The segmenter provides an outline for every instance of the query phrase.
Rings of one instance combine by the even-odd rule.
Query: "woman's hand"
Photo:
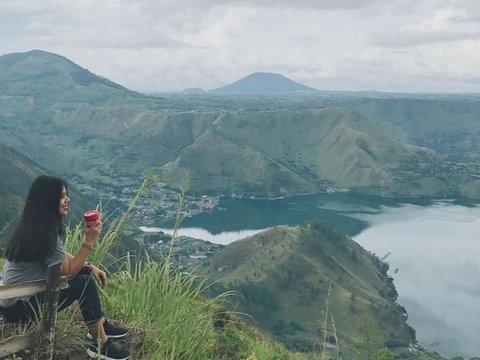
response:
[[[95,266],[90,264],[89,263],[89,267],[92,275],[96,280],[99,284],[101,288],[104,288],[107,284],[107,277],[106,273]]]
[[[88,256],[93,247],[98,240],[100,236],[102,229],[102,224],[100,220],[96,225],[88,227],[86,225],[84,229],[85,239],[85,243],[81,245],[81,246],[77,254],[74,256],[68,253],[67,253],[62,262],[62,275],[72,276],[76,276],[81,269],[85,266]],[[102,287],[106,286],[106,276],[104,272],[97,273],[95,277]],[[97,268],[99,272],[100,270]]]
[[[102,223],[100,220],[95,226],[85,227],[85,241],[88,245],[93,246],[98,240],[100,236],[102,229]]]

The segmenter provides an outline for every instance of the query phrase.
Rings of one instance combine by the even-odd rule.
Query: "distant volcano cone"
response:
[[[258,72],[250,75],[229,85],[219,88],[211,90],[212,93],[231,94],[275,94],[288,93],[311,92],[315,92],[319,90],[301,84],[287,78],[279,74]]]

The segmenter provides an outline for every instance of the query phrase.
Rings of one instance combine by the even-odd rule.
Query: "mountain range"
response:
[[[405,130],[400,120],[394,125],[377,116],[368,118],[368,101],[326,97],[298,98],[283,94],[276,98],[253,97],[236,100],[228,98],[149,97],[129,90],[87,71],[61,56],[40,51],[0,56],[0,142],[15,149],[51,171],[92,184],[117,184],[119,188],[131,184],[154,166],[169,176],[166,184],[175,188],[187,174],[192,174],[189,190],[193,193],[235,193],[258,196],[281,196],[325,191],[329,189],[390,196],[447,196],[466,195],[477,198],[480,184],[472,168],[461,169],[444,154],[411,141],[411,137],[401,135],[415,124],[409,121]],[[377,100],[377,109],[383,104]]]

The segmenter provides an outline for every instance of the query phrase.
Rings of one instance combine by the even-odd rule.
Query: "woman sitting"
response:
[[[19,222],[6,248],[6,261],[3,270],[0,285],[4,285],[46,279],[48,265],[60,261],[62,265],[62,275],[70,276],[69,287],[60,291],[59,300],[59,310],[64,309],[77,300],[84,320],[89,330],[88,337],[94,341],[87,349],[89,357],[110,360],[129,359],[130,353],[110,340],[123,337],[127,334],[127,329],[115,325],[104,318],[95,280],[103,287],[107,285],[107,278],[105,272],[87,262],[89,252],[98,240],[102,229],[101,221],[90,227],[85,227],[85,241],[75,256],[65,252],[62,243],[64,232],[62,220],[69,212],[69,201],[67,184],[61,178],[40,175],[32,184]],[[0,301],[0,309],[6,321],[11,322],[28,324],[37,320],[44,297],[44,292],[33,296],[13,298]]]

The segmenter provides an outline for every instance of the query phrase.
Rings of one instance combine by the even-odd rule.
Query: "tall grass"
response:
[[[331,359],[335,359],[337,360],[341,358],[340,353],[336,328],[334,318],[330,311],[331,301],[331,296],[333,288],[333,283],[334,282],[330,281],[327,294],[325,301],[325,309],[322,313],[323,317],[321,323],[323,330],[323,337],[321,345],[321,349],[320,358],[324,360]],[[329,327],[329,324],[331,324],[332,331],[335,342],[335,353],[333,354],[329,351],[328,346],[328,340],[327,336]]]
[[[105,308],[117,318],[136,324],[144,329],[145,337],[142,346],[139,350],[142,359],[158,359],[163,357],[189,359],[207,359],[211,357],[215,348],[214,340],[216,336],[211,308],[219,299],[200,299],[199,295],[203,286],[203,281],[196,281],[195,276],[184,276],[177,272],[172,272],[167,262],[160,264],[153,261],[147,257],[134,263],[129,261],[130,257],[126,257],[125,270],[116,273],[110,290],[104,293],[103,297]]]

